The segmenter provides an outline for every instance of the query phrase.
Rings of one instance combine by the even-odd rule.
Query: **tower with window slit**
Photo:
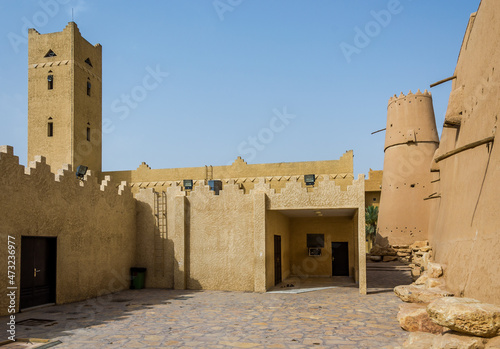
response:
[[[71,164],[74,171],[80,165],[86,166],[97,174],[101,172],[102,152],[102,48],[100,44],[92,45],[82,37],[75,22],[70,22],[63,31],[49,34],[41,34],[34,29],[29,29],[28,80],[28,161],[33,161],[36,154],[45,156],[54,173],[65,164]]]

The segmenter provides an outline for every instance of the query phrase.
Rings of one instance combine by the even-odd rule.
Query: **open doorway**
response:
[[[56,279],[56,260],[57,239],[46,237],[22,237],[21,242],[21,279],[20,302],[20,309],[24,309],[40,305],[51,303],[55,303]]]
[[[331,242],[332,252],[332,276],[349,276],[349,255],[348,242]]]

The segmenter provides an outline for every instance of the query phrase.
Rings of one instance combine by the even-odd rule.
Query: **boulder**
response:
[[[481,349],[485,348],[485,344],[486,340],[482,338],[476,337],[467,336],[459,333],[454,333],[450,331],[434,338],[434,340],[432,343],[432,349],[446,349],[450,348],[465,349]]]
[[[444,279],[442,278],[427,278],[427,279],[425,282],[425,288],[444,288],[446,283]]]
[[[426,266],[427,274],[428,272],[430,278],[438,278],[442,276],[443,274],[443,268],[440,264],[432,262],[427,262],[427,268]]]
[[[428,252],[432,250],[432,247],[430,246],[423,246],[425,247],[421,247],[420,250],[420,251],[424,252]]]
[[[378,262],[382,261],[382,256],[374,255],[376,256],[371,255],[373,256],[369,256],[369,259],[374,262]]]
[[[407,340],[403,343],[403,348],[410,349],[488,349],[489,342],[485,347],[486,340],[483,338],[467,336],[450,331],[440,335],[434,335],[429,333],[419,332],[414,332],[410,334]]]
[[[397,256],[383,256],[383,257],[382,261],[384,262],[388,262],[397,260],[398,259]]]
[[[402,300],[405,302],[416,303],[429,303],[439,298],[446,297],[453,297],[454,295],[447,291],[437,288],[430,289],[426,289],[424,285],[403,285],[401,286],[396,286],[394,289],[395,294]],[[443,325],[439,324],[442,326],[447,326]]]
[[[412,267],[411,273],[412,277],[417,278],[419,278],[421,274],[421,267],[414,267],[413,269]]]
[[[414,332],[409,335],[408,339],[404,342],[403,347],[403,348],[412,349],[428,349],[432,348],[432,344],[436,336],[432,334],[428,333],[420,332]]]
[[[421,275],[414,283],[416,285],[425,285],[429,277],[427,272],[424,271]]]
[[[404,252],[398,251],[397,254],[397,256],[402,257],[410,256],[410,253],[408,252]]]
[[[404,303],[399,306],[399,311],[397,317],[401,327],[405,330],[411,332],[424,332],[436,334],[441,333],[448,330],[448,328],[443,327],[433,322],[429,316],[426,310],[428,304],[410,303]]]
[[[442,298],[434,300],[427,308],[427,312],[434,322],[442,326],[448,327],[453,330],[459,332],[475,336],[484,337],[492,337],[500,335],[500,307],[490,304],[482,303],[476,300],[468,298]]]
[[[487,346],[486,344],[485,349],[500,349],[500,337],[495,337],[488,341]]]
[[[412,260],[413,263],[417,265],[422,266],[426,269],[427,269],[427,265],[431,259],[431,256],[429,252],[424,252],[426,253],[421,253],[415,254],[415,255]]]

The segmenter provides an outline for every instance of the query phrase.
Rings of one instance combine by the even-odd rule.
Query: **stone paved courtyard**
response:
[[[161,290],[157,289],[128,290],[99,298],[71,304],[47,307],[22,313],[16,315],[17,322],[27,319],[37,319],[54,320],[54,322],[36,326],[17,325],[17,338],[39,338],[62,341],[56,348],[344,348],[398,348],[409,335],[399,327],[396,317],[398,306],[401,302],[391,290],[394,285],[411,283],[409,272],[396,271],[368,270],[369,295],[359,296],[357,287],[343,286],[302,293],[254,293],[211,291]],[[37,347],[18,343],[17,347]],[[302,280],[302,286],[307,286],[309,280]],[[4,323],[8,320],[4,316],[0,321]]]

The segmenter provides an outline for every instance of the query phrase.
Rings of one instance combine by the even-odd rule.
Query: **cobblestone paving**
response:
[[[32,318],[56,320],[56,323],[32,327],[17,325],[17,338],[43,338],[64,342],[54,348],[308,348],[398,348],[407,337],[407,333],[400,329],[396,317],[398,306],[401,302],[390,289],[395,285],[412,282],[406,273],[391,271],[370,271],[368,280],[369,294],[361,297],[356,287],[340,287],[298,294],[264,294],[237,292],[160,290],[152,289],[123,291],[112,295],[77,303],[54,306],[17,314],[16,321]],[[8,318],[2,317],[0,323],[5,323]]]

